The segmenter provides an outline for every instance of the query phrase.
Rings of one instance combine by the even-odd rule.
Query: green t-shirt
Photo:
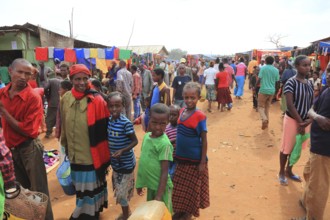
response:
[[[168,161],[173,161],[173,147],[168,137],[164,134],[159,137],[155,138],[150,138],[151,132],[147,132],[144,137],[141,149],[141,153],[139,163],[136,184],[136,188],[141,188],[146,187],[153,190],[157,190],[159,185],[159,181],[161,176],[161,161],[167,160]],[[167,186],[171,188],[173,187],[173,185],[170,177],[168,175]]]
[[[0,77],[2,82],[6,84],[10,82],[11,81],[8,69],[8,67],[0,67]]]
[[[261,84],[260,88],[259,93],[269,95],[274,95],[275,93],[275,84],[278,80],[279,82],[279,70],[272,65],[266,65],[261,68],[259,73],[259,77],[261,80],[260,84]]]
[[[4,189],[4,183],[1,171],[0,172],[0,219],[3,219],[4,207],[5,196]]]

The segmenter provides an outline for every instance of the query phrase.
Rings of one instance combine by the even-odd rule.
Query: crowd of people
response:
[[[91,70],[83,64],[69,65],[54,59],[54,71],[40,62],[38,66],[23,59],[15,59],[7,70],[1,69],[1,78],[6,86],[0,90],[0,108],[2,129],[0,135],[2,142],[1,157],[1,167],[6,194],[15,191],[14,180],[18,181],[24,188],[44,193],[49,196],[47,178],[42,156],[43,146],[39,138],[40,133],[45,132],[45,138],[58,137],[64,155],[69,158],[71,169],[71,175],[76,192],[76,206],[69,219],[98,219],[103,209],[108,207],[108,192],[106,176],[110,167],[112,171],[112,185],[117,204],[121,205],[122,213],[116,219],[127,219],[131,214],[129,203],[135,189],[138,195],[142,196],[147,188],[147,201],[154,200],[163,201],[174,219],[189,219],[200,215],[199,210],[210,206],[207,146],[207,114],[196,107],[205,89],[208,105],[207,112],[212,113],[212,103],[217,102],[219,112],[230,111],[233,107],[232,92],[238,102],[243,98],[245,81],[248,80],[249,88],[253,93],[253,108],[258,111],[262,120],[261,129],[266,130],[269,126],[269,110],[272,103],[281,99],[281,108],[283,112],[283,133],[279,156],[280,164],[278,178],[280,185],[288,185],[287,177],[300,183],[303,179],[293,173],[289,159],[296,142],[296,135],[311,134],[311,148],[310,159],[305,168],[304,174],[306,188],[300,202],[307,212],[307,219],[322,219],[329,189],[330,157],[330,108],[329,103],[330,67],[320,76],[320,70],[311,72],[311,60],[305,56],[298,56],[293,59],[268,56],[259,63],[254,56],[249,63],[243,57],[237,60],[224,58],[208,62],[201,60],[191,66],[184,57],[178,63],[168,62],[132,65],[128,66],[124,60],[114,61],[106,74],[97,69]],[[145,134],[142,141],[140,159],[136,162],[134,148],[139,142],[133,127],[138,124],[142,124]],[[49,199],[45,219],[53,219],[52,207]],[[134,171],[138,161],[139,166],[135,176]]]

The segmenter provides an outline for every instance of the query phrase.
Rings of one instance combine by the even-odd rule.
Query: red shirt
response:
[[[19,127],[28,137],[23,136],[19,134],[11,128],[3,116],[2,119],[3,133],[6,143],[9,148],[12,148],[31,138],[38,138],[38,130],[42,119],[43,113],[41,97],[35,92],[33,90],[29,84],[20,92],[11,99],[10,99],[9,95],[9,91],[11,83],[4,88],[0,90],[0,100],[10,115],[14,117],[18,122]]]
[[[228,80],[228,73],[225,71],[221,72],[218,72],[216,75],[216,79],[218,79],[218,88],[225,88],[229,87]]]

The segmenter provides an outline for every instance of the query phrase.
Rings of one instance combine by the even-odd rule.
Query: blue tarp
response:
[[[319,43],[319,47],[329,47],[330,49],[330,41],[328,42],[321,42]]]

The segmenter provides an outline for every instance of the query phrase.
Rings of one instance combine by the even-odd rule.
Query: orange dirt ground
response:
[[[234,100],[232,111],[220,112],[216,111],[216,102],[213,106],[214,113],[207,113],[209,170],[210,182],[210,191],[211,207],[201,211],[201,215],[198,219],[207,220],[238,219],[255,220],[264,219],[285,220],[304,215],[304,211],[298,206],[298,201],[303,191],[303,183],[289,181],[289,186],[282,186],[278,183],[277,176],[279,168],[279,147],[281,136],[282,119],[279,102],[275,103],[271,106],[269,130],[262,131],[259,115],[252,107],[252,93],[246,89],[242,100]],[[66,196],[58,182],[55,175],[57,167],[48,174],[48,179],[51,199],[55,220],[67,220],[75,207],[75,196]],[[108,219],[112,220],[119,215],[121,211],[120,206],[116,205],[113,197],[110,174],[108,178],[109,206],[101,215],[102,220]],[[293,171],[302,177],[304,165],[308,158],[309,152],[307,149],[302,152],[302,156]],[[47,149],[59,149],[56,138],[45,139],[42,133],[41,139]],[[139,159],[140,149],[143,132],[140,126],[135,126],[136,133],[140,143],[135,148],[137,160]],[[142,202],[145,201],[145,197],[141,197],[135,194],[130,203],[132,211]],[[330,200],[328,202],[324,219],[330,219]],[[197,104],[206,113],[207,102]]]

